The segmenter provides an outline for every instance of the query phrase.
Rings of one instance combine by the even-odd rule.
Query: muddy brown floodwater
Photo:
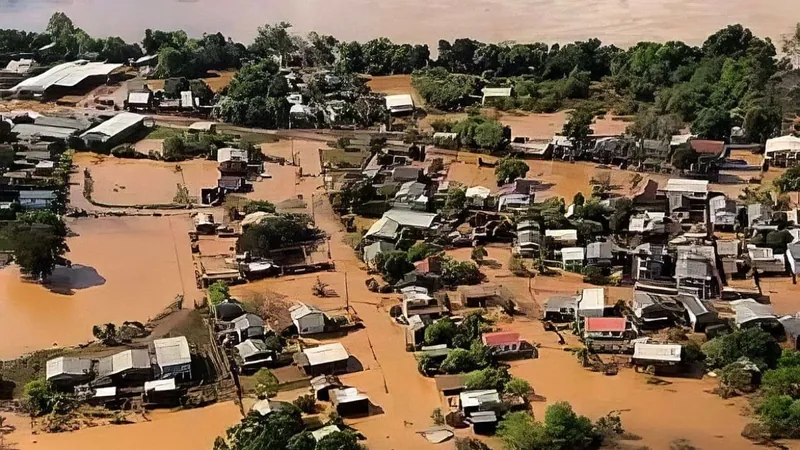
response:
[[[77,219],[69,222],[67,226],[78,235],[67,240],[71,250],[67,256],[73,263],[72,268],[58,267],[46,286],[22,281],[17,267],[13,266],[0,270],[0,327],[4,337],[0,342],[0,359],[14,358],[24,353],[53,346],[69,346],[92,339],[92,325],[110,322],[144,321],[157,314],[180,294],[184,294],[189,308],[199,294],[195,285],[188,233],[190,226],[189,217],[112,217],[93,219]]]
[[[164,411],[148,412],[148,421],[125,425],[111,425],[85,429],[74,432],[51,434],[32,434],[29,421],[26,417],[14,416],[9,417],[10,424],[16,427],[16,431],[6,438],[6,444],[13,444],[13,450],[85,450],[94,449],[139,450],[144,448],[182,450],[210,450],[217,436],[224,435],[226,429],[239,421],[241,417],[238,406],[232,402],[225,402],[201,408],[176,412]]]

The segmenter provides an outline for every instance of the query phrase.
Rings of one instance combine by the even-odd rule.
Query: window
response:
[[[504,345],[503,347],[503,351],[507,351],[509,350],[509,346],[508,345]]]
[[[517,350],[517,344],[512,344],[511,349],[512,351]]]

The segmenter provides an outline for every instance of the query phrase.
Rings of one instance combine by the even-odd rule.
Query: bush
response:
[[[442,363],[440,367],[440,370],[448,374],[455,374],[469,372],[475,369],[474,359],[469,351],[460,348],[456,348],[451,351]]]
[[[509,449],[567,449],[574,450],[598,448],[602,442],[603,437],[588,418],[576,415],[568,402],[559,402],[547,407],[544,422],[537,422],[528,412],[514,412],[506,415],[500,423],[498,429],[498,435]]]
[[[262,200],[255,200],[247,202],[243,207],[241,211],[245,214],[251,214],[257,212],[274,213],[276,212],[276,208],[274,204],[268,201]]]
[[[796,400],[787,395],[769,395],[760,407],[759,412],[763,423],[773,437],[780,438],[796,438],[800,437],[800,400]]]
[[[254,374],[253,378],[255,382],[255,393],[258,398],[263,399],[273,397],[277,395],[279,384],[277,379],[273,373],[269,369],[261,368]]]
[[[208,291],[208,295],[209,303],[215,306],[219,304],[230,297],[228,285],[223,281],[218,281],[209,286]]]
[[[444,284],[448,286],[467,285],[472,285],[479,284],[483,279],[483,275],[477,265],[470,261],[460,261],[449,258],[442,261],[442,270],[441,279]]]
[[[719,373],[719,385],[718,392],[721,397],[726,398],[747,394],[755,391],[757,381],[752,370],[748,370],[746,361],[740,361],[728,365],[721,369]]]
[[[397,250],[386,254],[384,253],[379,255],[375,262],[376,265],[387,282],[391,283],[395,283],[403,279],[404,275],[414,269],[414,265],[409,261],[407,253],[402,251]]]
[[[23,390],[23,400],[26,407],[32,415],[37,416],[43,415],[52,412],[56,395],[50,383],[43,378],[39,378],[26,383]]]
[[[787,395],[795,399],[800,398],[800,366],[787,366],[779,367],[774,370],[770,370],[764,373],[762,381],[762,389],[769,395]]]
[[[445,418],[442,412],[441,408],[435,408],[432,413],[431,416],[432,421],[436,425],[443,425],[445,422]]]
[[[316,405],[316,398],[314,394],[306,394],[308,395],[303,395],[294,400],[293,404],[304,413],[309,414],[315,413]]]
[[[504,392],[508,394],[521,397],[526,399],[533,395],[534,391],[532,387],[528,381],[523,379],[514,377],[509,380],[505,385]]]
[[[465,386],[467,390],[473,390],[494,389],[501,391],[511,378],[506,368],[500,368],[488,367],[481,370],[473,371],[467,374],[465,378]]]
[[[425,344],[430,345],[449,344],[453,338],[457,333],[457,328],[454,322],[449,318],[444,318],[439,320],[428,326],[425,330]]]
[[[485,257],[488,256],[488,253],[484,246],[480,245],[473,248],[471,252],[471,259],[479,264],[482,263]]]
[[[132,159],[147,158],[147,156],[136,151],[134,146],[130,144],[124,144],[113,148],[110,153],[113,156],[120,158],[128,158]]]
[[[415,262],[420,261],[436,253],[437,249],[421,240],[410,247],[407,253],[407,258],[409,262]]]
[[[491,448],[487,445],[478,439],[470,437],[465,438],[455,438],[455,450],[491,450]]]
[[[776,340],[768,333],[759,328],[751,328],[744,330],[738,330],[730,334],[721,336],[703,344],[702,349],[706,357],[705,362],[707,369],[716,369],[724,367],[744,357],[756,364],[762,370],[776,366],[781,354],[781,349]]]

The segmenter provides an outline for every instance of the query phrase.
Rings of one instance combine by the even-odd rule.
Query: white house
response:
[[[324,332],[325,328],[325,315],[323,311],[312,305],[302,303],[290,307],[290,313],[292,321],[296,327],[300,335],[304,335],[320,333]]]
[[[603,317],[605,306],[605,292],[603,288],[591,288],[589,289],[583,289],[582,293],[579,297],[578,302],[578,315],[581,317]]]

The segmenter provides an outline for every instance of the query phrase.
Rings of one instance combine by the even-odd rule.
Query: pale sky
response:
[[[605,42],[626,46],[642,40],[682,40],[698,45],[711,33],[731,23],[742,23],[759,35],[777,38],[790,31],[800,17],[800,0],[403,0],[392,2],[369,0],[0,0],[0,28],[43,30],[51,13],[62,10],[80,27],[95,36],[119,35],[130,41],[141,41],[144,28],[163,29],[184,29],[191,35],[220,31],[248,44],[259,25],[289,20],[299,33],[314,30],[348,40],[365,40],[385,35],[397,42],[427,43],[435,47],[439,38],[470,37],[486,41],[563,42],[598,37]]]

